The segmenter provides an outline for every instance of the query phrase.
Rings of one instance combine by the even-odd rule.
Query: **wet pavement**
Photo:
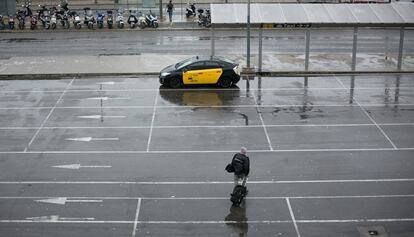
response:
[[[91,78],[38,81],[0,81],[0,215],[0,236],[241,236],[316,236],[370,236],[368,231],[377,231],[379,236],[414,236],[414,208],[414,82],[412,74],[395,75],[303,77],[257,77],[250,81],[242,80],[235,87],[225,90],[214,87],[193,87],[176,90],[160,87],[157,78],[147,77],[132,78],[124,77]],[[247,146],[251,160],[251,172],[248,184],[249,194],[241,208],[232,207],[229,198],[233,183],[233,176],[223,169],[240,146]]]

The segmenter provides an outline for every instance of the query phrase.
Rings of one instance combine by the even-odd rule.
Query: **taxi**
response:
[[[159,80],[162,85],[174,88],[178,88],[184,85],[197,85],[204,84],[217,85],[224,88],[228,88],[237,83],[240,79],[240,69],[238,64],[223,58],[215,57],[200,57],[196,56],[182,61],[178,63],[169,66],[160,71]]]

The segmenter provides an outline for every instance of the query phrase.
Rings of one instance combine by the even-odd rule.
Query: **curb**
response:
[[[388,74],[414,74],[414,70],[412,71],[353,71],[355,72],[347,71],[282,71],[267,71],[248,73],[242,73],[241,77],[245,80],[254,80],[251,77],[261,76],[266,77],[279,77],[283,76],[290,77],[304,77],[308,76],[312,77],[317,76],[344,75],[365,75]],[[85,78],[83,79],[100,77],[117,76],[123,77],[127,76],[131,77],[146,76],[156,76],[158,79],[159,72],[144,72],[142,73],[73,73],[51,74],[17,74],[5,75],[7,74],[0,75],[0,80],[51,80],[73,78]]]

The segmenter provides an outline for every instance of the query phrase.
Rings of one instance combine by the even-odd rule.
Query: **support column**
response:
[[[310,29],[307,29],[306,32],[306,43],[305,60],[305,71],[308,71],[309,69],[309,60],[310,44]]]
[[[250,0],[248,0],[247,9],[247,68],[251,69],[250,68]]]
[[[214,29],[215,28],[211,27],[211,56],[212,58],[215,54],[215,40]]]
[[[262,70],[262,41],[263,35],[262,28],[260,25],[259,32],[259,48],[258,65],[258,71],[261,72]]]
[[[399,71],[401,71],[402,67],[402,58],[403,54],[404,40],[404,35],[405,31],[404,27],[401,27],[400,31],[400,35],[399,50],[398,58],[397,69]]]
[[[353,46],[352,57],[352,61],[351,70],[354,71],[355,71],[356,67],[356,61],[357,45],[358,28],[359,27],[354,27],[353,38]]]

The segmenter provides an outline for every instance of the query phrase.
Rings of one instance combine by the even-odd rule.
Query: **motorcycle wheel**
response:
[[[64,28],[69,29],[70,27],[70,23],[67,21],[65,21],[64,24]]]
[[[112,29],[112,24],[108,24],[108,28],[111,29]]]
[[[45,27],[46,29],[50,29],[50,25],[48,23]]]
[[[81,24],[77,24],[76,27],[78,30],[81,29]]]
[[[93,24],[92,23],[88,23],[88,27],[89,29],[93,29]]]
[[[32,24],[30,27],[31,30],[34,30],[35,28],[34,24],[33,26]]]
[[[54,23],[50,26],[52,26],[52,29],[56,29],[56,24]]]
[[[135,28],[135,24],[130,24],[130,28],[133,29]]]
[[[158,28],[158,22],[154,22],[153,25],[154,28]]]
[[[19,24],[19,28],[20,30],[24,30],[24,24]]]
[[[98,26],[98,28],[102,29],[103,28],[103,24],[99,23]]]

